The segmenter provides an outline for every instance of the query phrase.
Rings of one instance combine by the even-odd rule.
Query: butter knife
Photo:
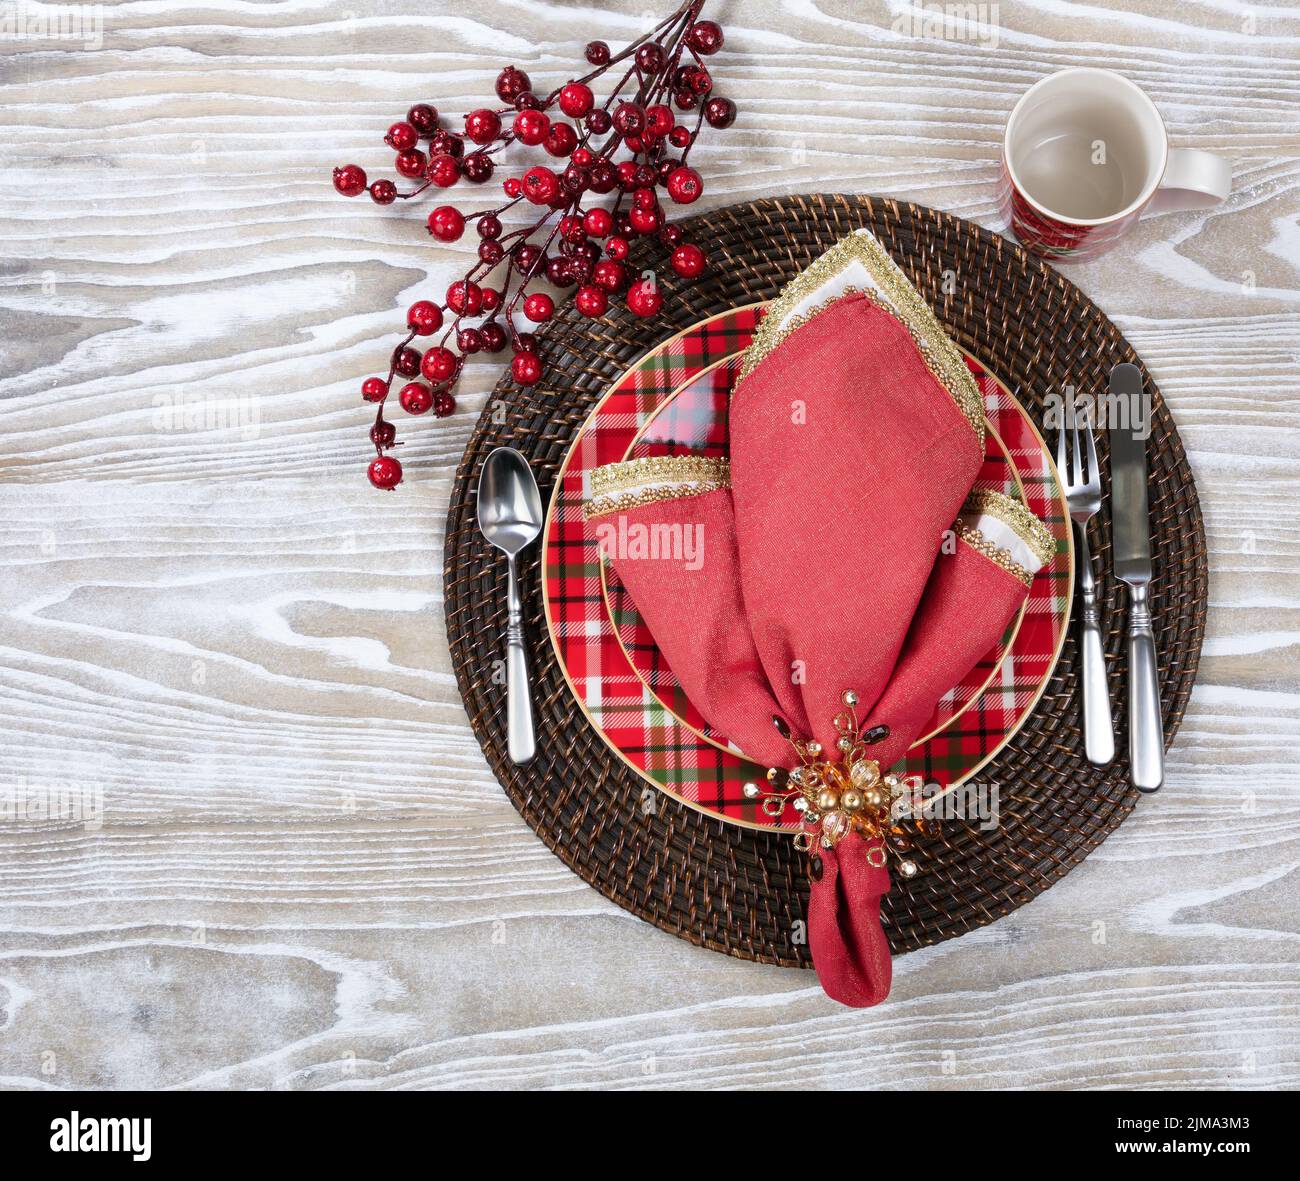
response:
[[[1156,792],[1163,782],[1163,735],[1156,652],[1148,594],[1152,575],[1145,445],[1151,422],[1151,397],[1144,387],[1140,369],[1126,362],[1113,367],[1110,378],[1110,451],[1113,566],[1115,576],[1129,587],[1129,615],[1127,645],[1129,702],[1129,753],[1131,781],[1142,792]]]

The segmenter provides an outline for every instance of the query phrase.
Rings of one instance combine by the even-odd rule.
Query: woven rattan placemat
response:
[[[741,957],[794,967],[811,963],[799,929],[807,897],[806,858],[793,850],[791,839],[728,825],[688,808],[649,786],[608,748],[573,700],[546,634],[536,546],[522,568],[539,749],[533,764],[516,768],[506,756],[504,687],[495,676],[505,637],[505,564],[478,535],[474,492],[482,459],[496,445],[512,445],[529,457],[546,501],[569,444],[603,392],[655,343],[721,310],[768,299],[830,244],[863,225],[871,229],[922,292],[952,337],[1006,384],[1040,424],[1045,399],[1068,390],[1103,393],[1115,362],[1142,362],[1108,319],[1066,279],[1005,240],[965,220],[923,206],[872,197],[812,194],[734,205],[685,222],[686,235],[709,250],[710,272],[692,286],[663,273],[665,312],[646,322],[621,309],[592,322],[568,306],[539,334],[547,372],[541,384],[523,389],[504,377],[478,423],[457,473],[447,524],[444,573],[447,627],[453,666],[472,727],[496,776],[525,820],[570,869],[621,906],[672,934]],[[949,820],[918,845],[919,875],[894,882],[882,916],[895,953],[958,936],[1008,913],[1060,880],[1121,822],[1137,801],[1123,756],[1101,771],[1083,758],[1076,645],[1073,627],[1054,675],[1029,721],[978,778],[999,788],[1000,825],[984,832],[977,820]],[[1208,593],[1205,536],[1194,481],[1172,418],[1148,374],[1156,413],[1148,458],[1155,581],[1152,587],[1166,742],[1178,728],[1198,667]],[[1123,588],[1110,576],[1110,489],[1092,527],[1119,750],[1127,745]],[[628,260],[634,269],[658,258],[645,249]],[[1097,440],[1106,463],[1105,432]]]

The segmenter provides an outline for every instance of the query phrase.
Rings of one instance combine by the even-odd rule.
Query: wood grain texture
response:
[[[687,946],[622,913],[561,867],[506,803],[470,734],[450,670],[440,614],[442,523],[454,467],[498,366],[471,364],[455,419],[405,424],[407,482],[395,497],[368,491],[358,380],[377,368],[407,302],[457,276],[471,245],[433,248],[415,210],[342,202],[327,185],[333,163],[383,167],[382,129],[419,98],[457,116],[488,94],[495,70],[514,59],[542,86],[565,80],[588,36],[627,41],[648,23],[643,2],[565,5],[525,0],[362,6],[317,0],[212,3],[105,5],[101,41],[30,36],[0,41],[1,354],[0,359],[0,789],[0,1085],[15,1087],[567,1088],[880,1087],[1292,1088],[1300,1084],[1300,525],[1300,86],[1300,13],[1294,7],[1166,0],[1120,5],[1000,4],[995,38],[948,40],[895,31],[898,0],[710,2],[729,33],[714,74],[743,111],[734,129],[702,138],[703,207],[793,190],[868,191],[905,196],[995,226],[996,149],[1004,116],[1021,90],[1050,69],[1086,62],[1116,67],[1150,90],[1178,143],[1230,155],[1235,192],[1220,211],[1152,217],[1116,253],[1069,273],[1137,347],[1172,405],[1197,473],[1211,547],[1211,611],[1201,679],[1169,762],[1167,786],[1065,882],[994,926],[899,960],[891,1002],[865,1014],[834,1007],[809,974],[754,966]],[[88,803],[91,822],[47,814],[50,799]]]

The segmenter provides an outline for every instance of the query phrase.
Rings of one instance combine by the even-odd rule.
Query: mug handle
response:
[[[1152,212],[1202,210],[1219,205],[1229,196],[1231,184],[1231,167],[1229,161],[1218,155],[1196,149],[1171,149],[1168,154],[1166,170],[1151,205]]]

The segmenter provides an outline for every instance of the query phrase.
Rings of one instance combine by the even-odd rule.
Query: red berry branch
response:
[[[378,404],[370,438],[378,453],[368,472],[372,485],[392,490],[402,479],[401,463],[387,451],[396,445],[396,427],[383,416],[395,379],[403,379],[397,401],[410,414],[450,415],[456,407],[452,391],[467,356],[512,348],[511,377],[530,387],[544,376],[534,335],[517,327],[516,315],[539,325],[555,314],[554,298],[534,285],[543,278],[557,288],[576,288],[574,303],[583,316],[599,317],[618,295],[638,317],[655,316],[664,301],[652,276],[632,281],[624,264],[633,239],[653,236],[670,251],[669,264],[678,275],[694,280],[706,269],[707,255],[666,218],[660,190],[675,204],[689,205],[703,193],[703,180],[687,160],[702,127],[728,128],[737,116],[734,102],[712,93],[713,80],[703,61],[723,46],[723,30],[713,21],[699,19],[705,0],[691,0],[616,55],[604,41],[590,41],[584,55],[594,69],[541,97],[532,91],[529,75],[511,65],[499,72],[494,89],[503,106],[474,109],[464,117],[462,133],[441,128],[434,106],[418,103],[384,135],[399,175],[417,184],[405,193],[386,177],[369,184],[370,197],[381,206],[468,181],[488,182],[511,143],[541,149],[555,164],[536,164],[504,180],[505,203],[467,216],[452,205],[439,205],[428,215],[428,232],[440,242],[456,242],[472,222],[479,238],[476,263],[448,288],[443,302],[418,300],[407,311],[407,334],[393,350],[387,377],[368,377],[362,384],[363,400]],[[367,190],[367,174],[356,164],[334,169],[334,187],[349,198]],[[507,230],[501,216],[516,207],[536,214],[521,227]],[[608,75],[615,83],[599,106],[592,84]],[[438,335],[437,343],[422,353],[413,342]],[[613,194],[608,208],[596,201]],[[485,282],[500,273],[497,286]]]

